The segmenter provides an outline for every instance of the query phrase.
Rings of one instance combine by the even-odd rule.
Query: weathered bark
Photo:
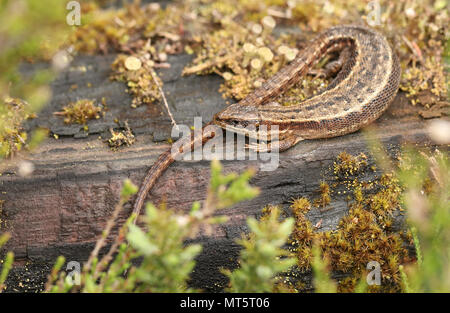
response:
[[[50,129],[59,139],[48,138],[28,159],[36,165],[33,175],[24,179],[11,171],[0,176],[0,199],[4,201],[1,213],[1,230],[10,232],[12,237],[6,248],[14,251],[17,260],[29,267],[20,267],[12,272],[10,278],[10,290],[34,290],[40,288],[51,266],[58,255],[64,255],[67,260],[84,261],[117,202],[122,181],[127,177],[139,185],[148,169],[160,153],[170,146],[164,140],[170,137],[171,124],[162,104],[144,105],[136,109],[130,109],[131,98],[125,91],[125,84],[118,82],[111,82],[108,77],[113,56],[78,57],[70,70],[64,73],[52,84],[54,94],[50,103],[28,127],[44,126]],[[220,212],[230,217],[229,222],[217,228],[212,236],[203,236],[197,239],[205,246],[192,280],[196,287],[214,289],[225,282],[217,267],[228,267],[234,264],[239,248],[234,241],[246,228],[245,223],[246,217],[258,215],[263,207],[269,204],[281,205],[286,210],[292,199],[303,196],[314,198],[318,195],[318,186],[321,179],[332,180],[329,169],[337,155],[344,150],[353,154],[368,151],[362,131],[349,135],[331,139],[306,141],[281,154],[279,166],[276,171],[266,172],[258,170],[251,183],[261,189],[261,194],[254,200],[245,202]],[[171,68],[161,71],[165,90],[171,109],[178,123],[193,125],[193,116],[202,116],[204,122],[208,122],[214,114],[227,105],[218,92],[220,78],[216,76],[180,76],[181,70],[191,59],[187,55],[170,57]],[[169,168],[153,189],[148,199],[156,203],[164,199],[169,207],[187,211],[194,200],[204,200],[206,187],[209,179],[209,161],[194,162],[177,162]],[[375,123],[378,136],[390,153],[395,153],[404,140],[425,145],[428,141],[424,131],[424,121],[418,117],[414,108],[408,104],[404,96],[400,94],[385,114]],[[83,98],[98,99],[105,96],[109,110],[101,119],[89,122],[89,135],[78,125],[65,125],[62,118],[52,114],[70,101]],[[115,118],[123,122],[127,119],[138,140],[133,146],[112,152],[104,141],[108,136],[110,127],[116,127]],[[329,210],[323,211],[312,209],[308,216],[314,224],[322,219],[322,230],[332,229],[347,212],[345,195],[334,197]],[[241,171],[250,166],[258,167],[258,161],[223,161],[225,171]],[[132,209],[129,203],[121,215],[120,221],[124,221]],[[34,67],[26,66],[23,71],[31,71]],[[76,69],[85,65],[87,72]],[[79,85],[77,89],[70,91],[73,84]],[[17,285],[20,280],[24,286]]]

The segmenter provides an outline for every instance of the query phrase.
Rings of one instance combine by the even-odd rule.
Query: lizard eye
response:
[[[241,126],[244,127],[244,128],[248,126],[248,122],[246,121],[241,121]]]
[[[241,126],[245,123],[235,119],[227,119],[229,120],[225,120],[228,125],[235,127],[243,127]]]

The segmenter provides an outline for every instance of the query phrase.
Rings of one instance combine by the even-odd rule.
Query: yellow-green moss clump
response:
[[[314,227],[306,217],[305,214],[311,209],[311,205],[309,200],[305,198],[294,199],[291,206],[294,216],[296,222],[292,236],[291,243],[295,252],[297,256],[298,262],[298,267],[302,270],[308,269],[310,265],[312,254],[311,248],[313,240],[317,234],[314,231]]]
[[[354,156],[344,151],[339,154],[336,161],[333,165],[334,169],[334,174],[339,178],[348,178],[352,176],[356,175],[362,171],[367,165],[367,157],[364,153],[360,153],[358,156]]]
[[[117,132],[112,129],[110,129],[111,134],[111,138],[108,141],[108,143],[111,148],[111,150],[115,151],[119,149],[119,147],[126,145],[126,146],[130,146],[134,143],[136,139],[128,125],[129,124],[125,122],[125,129],[121,131],[117,131]]]
[[[0,105],[0,157],[11,157],[15,155],[15,153],[21,150],[25,144],[27,139],[27,134],[22,125],[23,121],[24,121],[31,116],[26,111],[26,103],[19,99],[7,97]]]
[[[125,81],[128,88],[127,91],[134,96],[132,102],[131,106],[136,107],[142,104],[148,104],[161,99],[161,94],[158,85],[162,87],[162,82],[159,77],[157,77],[153,70],[154,62],[148,57],[144,57],[140,58],[135,56],[119,55],[113,63],[112,68],[114,72],[111,76],[111,80]]]
[[[324,181],[322,181],[319,186],[320,196],[319,198],[314,201],[315,206],[325,209],[330,202],[331,201],[330,192],[330,188],[329,184]]]
[[[69,103],[68,105],[64,107],[62,112],[56,112],[53,114],[64,116],[64,122],[67,124],[71,124],[75,123],[80,124],[86,124],[88,120],[95,119],[100,119],[102,111],[102,107],[95,105],[95,100],[82,99],[77,101]]]
[[[406,239],[410,243],[409,235],[405,232],[392,230],[393,214],[400,211],[401,188],[398,181],[393,174],[384,174],[370,184],[360,183],[357,177],[367,164],[367,157],[363,154],[356,156],[343,152],[339,156],[334,164],[334,172],[341,174],[337,184],[353,190],[348,214],[342,218],[335,230],[322,232],[318,232],[305,215],[311,208],[310,200],[304,198],[294,199],[291,207],[296,223],[291,240],[292,252],[296,254],[298,261],[297,265],[300,271],[306,271],[311,269],[313,241],[318,243],[324,258],[328,259],[332,271],[344,274],[344,278],[338,281],[338,292],[349,292],[354,291],[360,279],[367,275],[366,267],[369,262],[374,261],[379,262],[381,269],[381,286],[369,286],[369,292],[395,292],[401,290],[401,276],[399,270],[399,265],[411,261],[404,244]],[[322,207],[325,202],[330,202],[330,188],[326,182],[321,182],[320,186],[321,192],[319,197],[313,202]],[[301,290],[305,287],[301,282],[290,286]],[[349,184],[347,180],[352,175],[353,184]]]

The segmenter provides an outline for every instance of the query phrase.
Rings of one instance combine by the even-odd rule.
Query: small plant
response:
[[[402,278],[405,292],[450,292],[450,207],[449,203],[450,197],[450,164],[447,154],[437,151],[432,154],[419,153],[413,150],[408,150],[405,154],[399,176],[406,189],[405,196],[405,202],[408,209],[408,219],[416,251],[417,263],[409,264],[402,268]]]
[[[241,239],[239,243],[243,248],[240,255],[239,268],[232,272],[228,270],[222,270],[230,279],[230,286],[227,291],[234,292],[273,292],[275,286],[279,280],[277,276],[281,273],[285,272],[294,265],[296,264],[296,259],[290,256],[288,251],[282,248],[286,243],[293,229],[294,223],[294,219],[288,218],[281,222],[279,220],[280,213],[278,207],[274,207],[258,221],[253,218],[248,218],[247,223],[251,231],[250,235]]]
[[[321,250],[318,244],[314,244],[312,249],[313,257],[312,267],[313,273],[315,292],[320,293],[337,293],[337,288],[336,283],[331,279],[330,275],[330,271],[328,261],[322,258]]]
[[[62,256],[58,259],[48,280],[46,288],[47,292],[186,292],[193,291],[188,287],[187,282],[195,264],[195,257],[201,252],[201,246],[197,244],[184,245],[186,240],[195,236],[200,229],[210,229],[214,224],[224,222],[226,218],[216,215],[216,210],[253,197],[259,192],[247,184],[253,171],[247,171],[240,175],[233,174],[223,175],[219,161],[213,161],[211,168],[211,181],[206,201],[203,206],[195,201],[189,214],[181,214],[164,207],[157,208],[149,203],[146,208],[146,214],[140,220],[144,227],[135,226],[133,222],[136,216],[131,216],[120,229],[108,251],[102,258],[98,257],[100,250],[104,247],[124,203],[138,190],[130,181],[125,181],[120,200],[114,211],[83,270],[80,274],[80,284],[75,285],[71,277],[67,279],[65,273],[60,270],[65,261]],[[143,258],[137,266],[132,264],[139,258]]]

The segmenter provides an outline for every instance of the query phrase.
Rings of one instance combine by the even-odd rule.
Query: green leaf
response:
[[[132,195],[136,194],[138,190],[138,187],[132,183],[130,179],[125,179],[123,183],[122,192],[121,191],[121,196],[126,199],[130,197]]]
[[[153,254],[158,251],[158,247],[151,243],[149,241],[146,235],[138,226],[132,224],[130,225],[129,226],[129,231],[127,235],[127,239],[131,246],[144,255],[148,256]]]

